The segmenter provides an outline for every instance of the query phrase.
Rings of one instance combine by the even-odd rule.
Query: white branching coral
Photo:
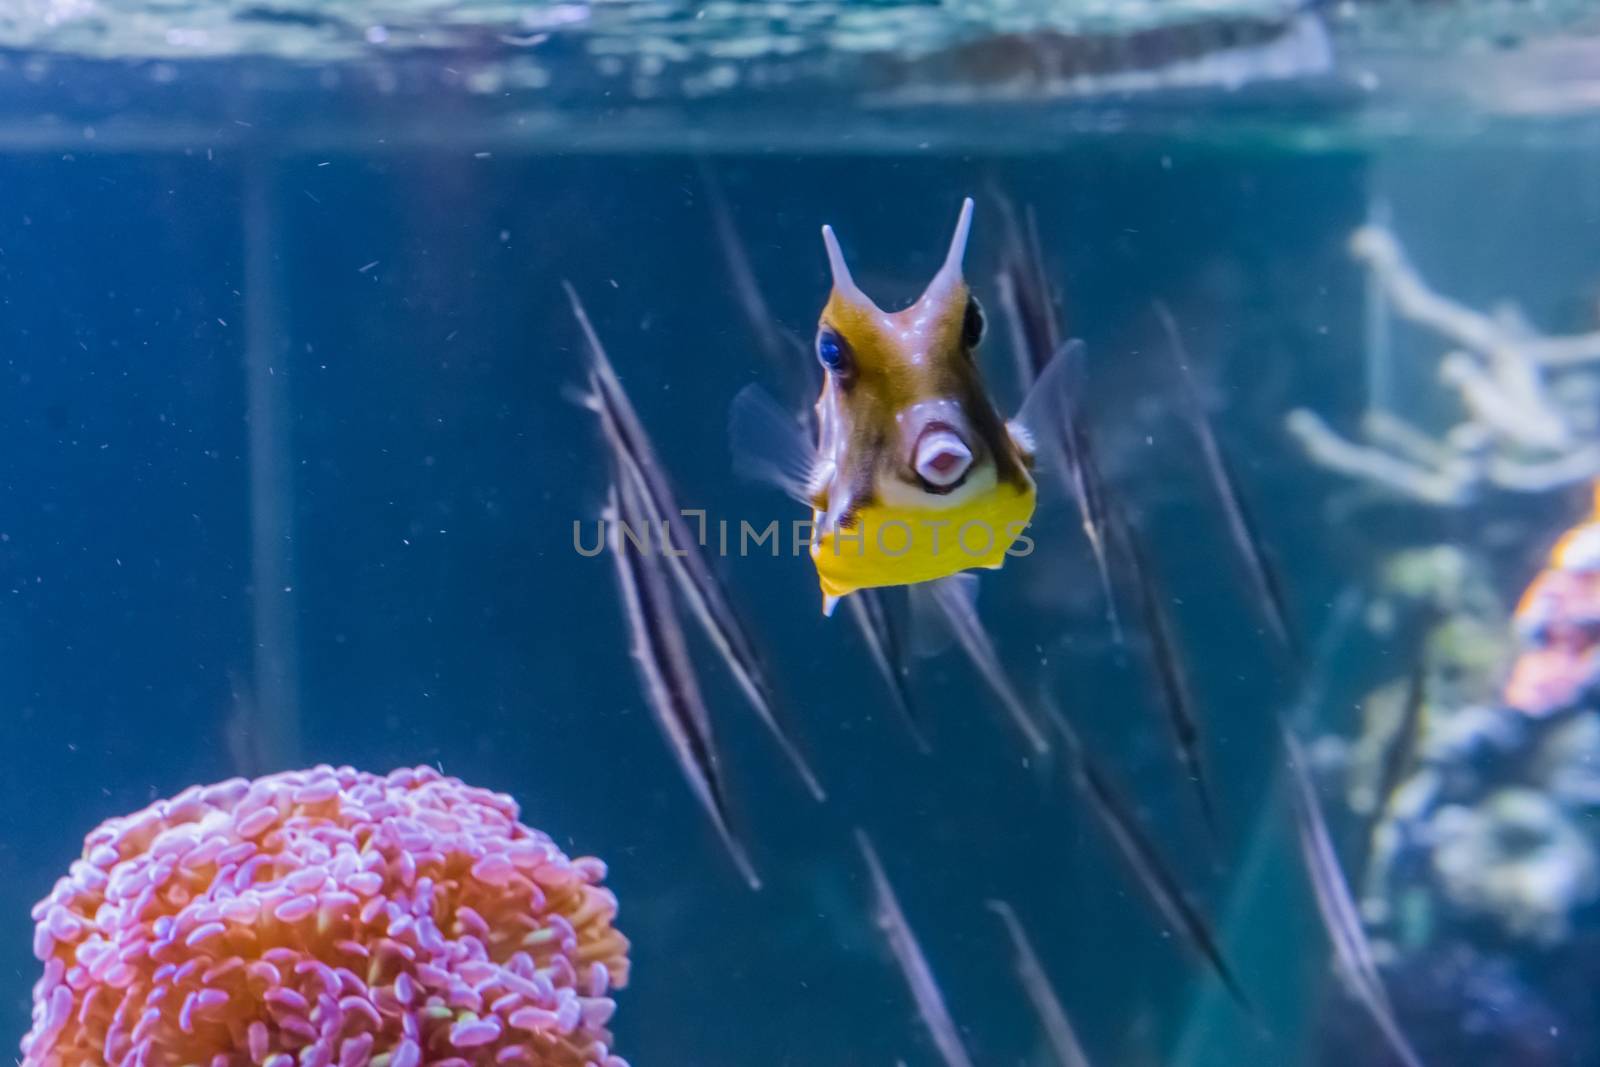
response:
[[[1446,506],[1464,505],[1486,486],[1521,492],[1546,491],[1593,479],[1600,470],[1600,332],[1566,336],[1541,336],[1511,307],[1486,315],[1430,290],[1403,253],[1396,236],[1384,228],[1369,225],[1354,233],[1351,252],[1362,261],[1401,317],[1435,332],[1453,347],[1440,358],[1437,378],[1458,397],[1464,417],[1437,437],[1390,412],[1374,409],[1363,419],[1361,442],[1343,437],[1312,411],[1300,408],[1287,415],[1287,427],[1316,463],[1428,503]]]

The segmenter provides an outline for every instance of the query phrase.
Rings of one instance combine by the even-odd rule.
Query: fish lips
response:
[[[975,452],[965,436],[949,422],[934,420],[923,426],[912,446],[909,465],[917,484],[928,493],[942,495],[953,491],[963,484],[976,462]]]

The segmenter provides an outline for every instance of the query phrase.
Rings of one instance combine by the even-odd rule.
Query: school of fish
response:
[[[832,284],[809,346],[772,319],[712,170],[702,170],[715,231],[752,336],[786,392],[822,380],[815,405],[784,404],[754,385],[736,395],[728,424],[737,472],[781,489],[811,515],[810,557],[828,616],[844,600],[892,708],[921,752],[933,747],[915,692],[910,631],[938,632],[964,656],[1031,761],[1052,756],[1061,781],[1090,813],[1156,920],[1208,970],[1249,1019],[1258,1012],[1216,931],[1153,831],[1054,701],[1024,697],[978,613],[979,574],[1005,565],[1027,566],[1041,484],[1073,505],[1092,558],[1114,648],[1146,662],[1172,743],[1172,767],[1189,784],[1214,849],[1224,848],[1217,798],[1207,770],[1206,730],[1152,556],[1129,510],[1105,484],[1080,398],[1085,356],[1081,344],[1066,339],[1031,212],[1021,216],[999,198],[1007,223],[997,291],[1027,398],[1012,419],[1001,418],[977,358],[987,323],[963,269],[975,204],[964,199],[943,262],[918,299],[900,311],[885,311],[857,286],[832,227],[821,229]],[[753,890],[764,884],[735,814],[713,722],[682,627],[685,614],[693,620],[814,801],[827,798],[730,594],[709,564],[577,293],[567,287],[588,357],[584,404],[597,418],[611,479],[605,514],[630,646],[647,704],[687,784],[742,879]],[[1290,804],[1307,876],[1330,945],[1332,965],[1401,1063],[1421,1063],[1395,1019],[1294,734],[1281,723]],[[1232,552],[1274,644],[1299,662],[1288,598],[1200,400],[1177,322],[1159,301],[1153,311],[1177,371],[1181,409],[1225,525]],[[854,838],[872,896],[871,912],[903,977],[933,1048],[947,1067],[975,1062],[893,887],[887,864],[866,831],[858,828]],[[1092,1062],[1021,918],[1005,900],[986,901],[1012,953],[1016,979],[1037,1016],[1045,1050],[1063,1067],[1087,1067]],[[654,553],[630,537],[654,527],[676,550]],[[1140,626],[1124,640],[1122,597]],[[809,349],[812,373],[797,359]]]

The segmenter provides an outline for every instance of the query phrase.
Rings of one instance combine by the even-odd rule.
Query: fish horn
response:
[[[974,205],[973,199],[969,197],[964,199],[946,257],[939,271],[929,284],[919,302],[934,299],[943,299],[964,284],[963,261],[969,235]]]
[[[855,283],[849,269],[836,236],[831,226],[825,224],[822,228],[822,234],[828,257],[834,290],[845,302],[870,307],[876,306]]]

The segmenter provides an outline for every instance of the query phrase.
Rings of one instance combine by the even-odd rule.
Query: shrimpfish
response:
[[[1248,1015],[1255,1017],[1257,1012],[1223,951],[1211,922],[1191,901],[1166,857],[1136,815],[1134,807],[1113,784],[1108,773],[1086,748],[1080,736],[1058,709],[1047,703],[1047,716],[1063,743],[1063,773],[1099,823],[1168,929],[1175,931],[1208,966],[1237,1005]]]
[[[934,973],[903,911],[877,851],[865,831],[857,828],[854,834],[873,886],[875,919],[900,967],[917,1008],[946,1067],[974,1067],[972,1058],[961,1041],[959,1030],[948,1008]]]
[[[817,801],[825,800],[825,793],[782,716],[754,642],[704,555],[672,490],[667,474],[574,288],[568,283],[565,289],[589,356],[589,390],[579,402],[597,415],[617,483],[628,481],[636,485],[644,511],[638,515],[663,532],[663,557],[683,599],[734,678],[752,708]]]
[[[1254,519],[1239,488],[1232,466],[1214,434],[1197,386],[1189,370],[1191,362],[1175,319],[1164,303],[1157,300],[1154,306],[1182,383],[1186,418],[1190,425],[1228,525],[1230,535],[1256,595],[1256,601],[1278,641],[1298,660],[1300,653],[1299,639],[1290,619],[1283,583],[1261,539]]]
[[[1026,931],[1013,908],[1006,901],[991,899],[986,904],[1005,927],[1015,955],[1015,971],[1042,1024],[1051,1050],[1060,1067],[1091,1067],[1091,1063],[1063,1006],[1050,981]]]
[[[1049,368],[1034,385],[1018,417],[1007,423],[992,402],[974,355],[984,335],[984,313],[965,281],[962,264],[970,230],[974,202],[965,199],[943,265],[918,299],[903,311],[885,312],[856,285],[831,226],[822,229],[833,284],[820,318],[813,350],[826,373],[815,411],[815,443],[804,442],[801,428],[755,386],[736,397],[731,428],[737,464],[751,474],[777,483],[814,511],[810,554],[818,572],[825,614],[853,590],[933,581],[974,568],[999,569],[1009,554],[1026,555],[1033,546],[1026,533],[1036,502],[1033,412],[1048,420],[1065,375]]]
[[[1382,1035],[1395,1061],[1407,1067],[1422,1067],[1422,1062],[1399,1022],[1381,976],[1379,966],[1359,910],[1335,850],[1304,750],[1281,717],[1278,723],[1288,758],[1290,792],[1302,857],[1322,922],[1332,947],[1334,966],[1348,992],[1360,1005]]]

